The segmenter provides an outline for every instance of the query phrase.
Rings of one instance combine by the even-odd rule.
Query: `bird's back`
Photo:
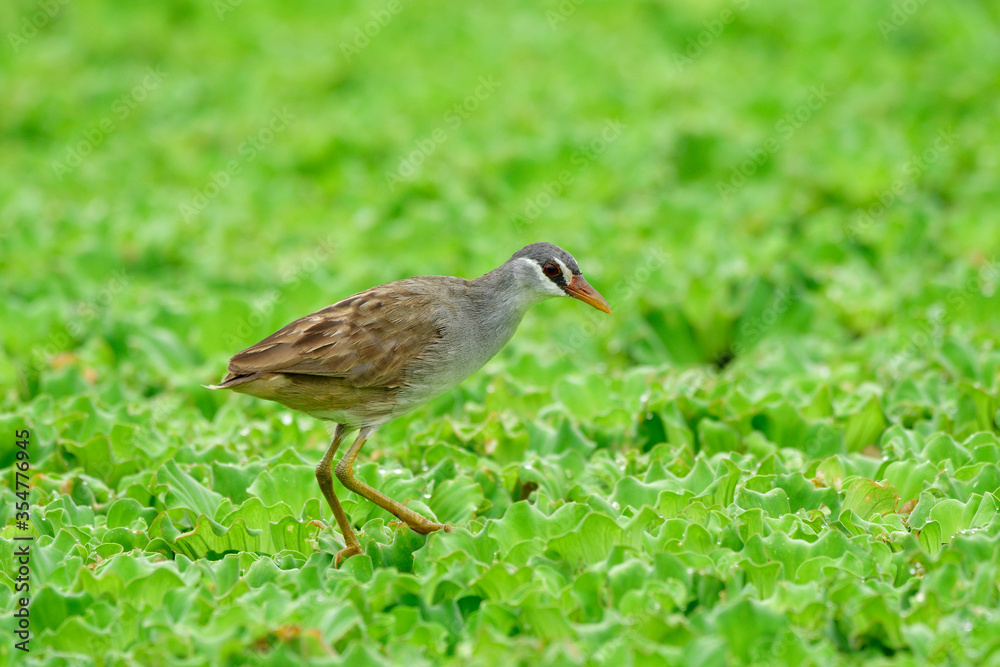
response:
[[[413,407],[412,392],[407,393],[408,380],[428,357],[435,357],[434,351],[447,329],[443,322],[459,311],[470,281],[440,276],[423,276],[398,281],[363,291],[293,322],[254,345],[234,355],[228,365],[228,374],[216,388],[225,388],[270,400],[318,417],[356,424],[388,420]]]

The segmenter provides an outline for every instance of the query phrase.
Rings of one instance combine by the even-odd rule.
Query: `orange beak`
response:
[[[606,299],[602,296],[584,279],[582,275],[574,275],[569,285],[565,288],[569,295],[605,313],[611,314],[612,311]]]

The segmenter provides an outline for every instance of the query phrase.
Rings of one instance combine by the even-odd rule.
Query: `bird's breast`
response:
[[[406,385],[401,392],[401,399],[425,402],[451,389],[476,372],[499,352],[513,336],[523,316],[523,312],[497,312],[485,314],[469,307],[464,311],[457,308],[441,319],[441,337],[423,353],[407,370]]]

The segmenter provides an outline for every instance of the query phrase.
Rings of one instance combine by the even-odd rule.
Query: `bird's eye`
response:
[[[551,278],[557,277],[562,274],[561,270],[555,263],[549,262],[544,264],[542,268],[545,275]]]

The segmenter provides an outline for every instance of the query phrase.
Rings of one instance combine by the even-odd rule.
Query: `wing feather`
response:
[[[369,289],[293,322],[256,344],[233,356],[228,365],[229,375],[223,380],[222,387],[254,374],[274,372],[340,378],[356,387],[397,387],[404,383],[406,368],[442,336],[435,299],[427,293],[426,277],[422,282],[407,279]]]

